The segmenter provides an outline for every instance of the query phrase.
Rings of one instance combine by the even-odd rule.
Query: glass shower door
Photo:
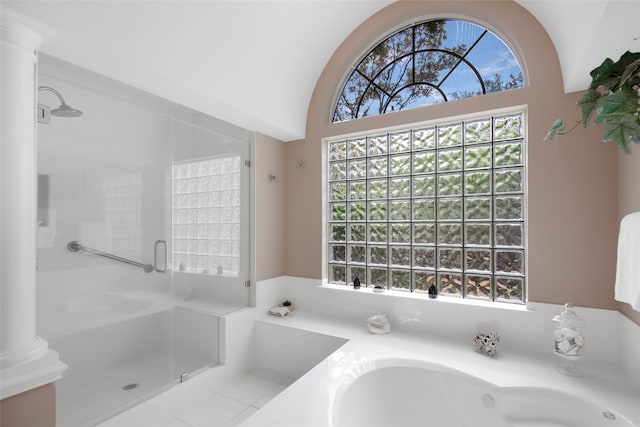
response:
[[[113,94],[113,83],[88,74],[83,84],[70,84],[58,67],[51,68],[55,73],[47,74],[47,59],[42,57],[38,84],[54,87],[85,114],[76,118],[52,117],[50,123],[38,124],[38,169],[39,177],[38,218],[37,326],[38,335],[44,337],[69,367],[57,383],[57,427],[74,427],[92,425],[170,386],[173,380],[173,293],[171,268],[163,272],[164,248],[155,241],[170,241],[170,195],[166,192],[167,174],[171,167],[171,117],[138,100],[136,92],[132,92],[124,99]],[[57,101],[41,91],[38,102],[51,105]],[[74,69],[76,75],[86,75]]]
[[[172,205],[172,265],[174,281],[174,337],[175,373],[181,382],[203,369],[219,363],[219,317],[227,313],[249,304],[249,288],[244,285],[249,279],[249,171],[248,164],[252,134],[203,115],[195,115],[188,121],[174,119],[173,126]]]

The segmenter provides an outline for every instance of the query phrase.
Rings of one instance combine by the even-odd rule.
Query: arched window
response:
[[[345,121],[368,116],[372,116],[501,91],[523,87],[524,79],[520,65],[508,46],[497,36],[486,28],[471,22],[457,19],[445,19],[423,22],[401,30],[388,37],[366,54],[347,79],[336,102],[333,118],[333,122]]]

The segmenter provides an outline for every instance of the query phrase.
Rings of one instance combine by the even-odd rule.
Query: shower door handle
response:
[[[167,242],[164,240],[157,240],[154,245],[154,267],[155,271],[161,273],[165,273],[167,268],[168,257],[167,250]],[[158,246],[160,245],[164,246],[162,250],[164,255],[163,258],[162,268],[158,268]]]

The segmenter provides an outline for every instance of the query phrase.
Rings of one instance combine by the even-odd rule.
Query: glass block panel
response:
[[[465,123],[465,144],[471,144],[485,142],[491,142],[491,120],[487,119],[482,119],[484,120],[479,120]]]
[[[366,287],[366,271],[365,267],[357,266],[351,266],[351,265],[347,267],[348,275],[347,280],[348,278],[348,284],[351,285],[353,284],[355,278],[358,278],[361,282],[361,286]]]
[[[465,195],[472,195],[491,194],[491,183],[492,179],[491,172],[487,171],[488,172],[475,172],[465,173]]]
[[[379,135],[381,136],[370,137],[368,140],[369,147],[368,148],[369,152],[369,156],[374,156],[387,154],[388,148],[388,140],[387,135]]]
[[[366,246],[362,245],[348,245],[349,259],[349,263],[366,263]]]
[[[506,197],[495,197],[495,215],[496,219],[523,219],[523,198],[520,196],[513,196],[509,197],[505,196]]]
[[[394,198],[405,197],[410,197],[411,187],[410,178],[394,178],[389,180],[390,190],[390,197]]]
[[[360,139],[351,140],[348,142],[349,150],[349,158],[353,158],[364,157],[366,154],[366,141],[365,137]]]
[[[366,178],[366,160],[353,160],[348,162],[347,167],[347,174],[350,179],[362,179]]]
[[[411,134],[410,130],[405,132],[398,133],[390,135],[390,151],[393,153],[405,152],[410,151],[411,147]]]
[[[438,219],[443,220],[462,220],[462,199],[438,199]]]
[[[522,192],[524,187],[523,170],[519,168],[517,169],[495,170],[495,181],[494,186],[496,193],[501,193]]]
[[[368,160],[369,164],[368,173],[369,178],[379,177],[386,177],[388,173],[388,162],[386,157],[380,157],[376,158],[372,158]]]
[[[524,302],[524,278],[502,277],[496,276],[495,281],[495,292],[497,300],[511,301],[520,302]]]
[[[348,203],[348,217],[350,221],[362,221],[366,220],[366,202],[356,202],[354,203]]]
[[[465,198],[465,219],[472,220],[491,220],[491,197],[480,197],[476,198]]]
[[[387,192],[388,184],[386,179],[380,179],[376,180],[369,180],[369,199],[379,199],[387,197]]]
[[[374,202],[369,202],[369,220],[377,221],[382,220],[387,220],[387,201],[376,201]]]
[[[511,166],[520,165],[523,163],[522,154],[522,142],[512,142],[510,143],[503,143],[495,144],[494,147],[495,154],[494,155],[494,163],[496,167],[503,166]]]
[[[346,158],[346,141],[339,141],[337,142],[331,142],[329,145],[329,160],[341,160]]]
[[[438,171],[441,172],[453,171],[457,171],[462,169],[462,149],[456,148],[452,149],[442,150],[438,151]]]
[[[343,224],[331,224],[330,227],[330,240],[339,242],[346,241],[346,226]]]
[[[435,128],[431,127],[431,128],[420,129],[413,132],[413,150],[418,150],[431,149],[435,148],[435,138],[436,132]]]
[[[524,233],[524,227],[522,223],[509,224],[497,223],[495,226],[495,242],[496,246],[504,246],[523,247],[524,238],[523,240]]]
[[[491,300],[492,298],[492,293],[491,276],[470,274],[465,276],[465,296],[476,298]]]
[[[491,224],[479,223],[465,223],[465,245],[482,246],[491,246]]]
[[[408,154],[404,155],[395,155],[390,157],[390,175],[407,175],[411,173],[411,156]]]
[[[501,273],[513,273],[524,274],[524,257],[522,251],[514,251],[496,250],[495,253],[496,262],[495,271]]]
[[[329,245],[329,249],[330,261],[339,261],[343,262],[346,261],[346,246],[344,245]]]
[[[426,247],[414,247],[413,250],[414,255],[413,262],[413,266],[419,268],[435,268],[435,249]]]
[[[419,197],[434,196],[436,187],[436,177],[432,175],[426,176],[417,176],[413,178],[413,197]]]
[[[523,114],[517,114],[496,118],[494,120],[494,140],[518,139],[523,137]]]
[[[462,275],[453,273],[438,273],[439,292],[444,294],[453,295],[457,295],[462,296]]]
[[[482,145],[480,146],[476,146],[466,147],[464,153],[464,161],[465,169],[469,170],[472,169],[487,168],[491,166],[491,162],[492,160],[491,156],[492,152],[490,145]]]
[[[330,164],[330,180],[342,180],[346,179],[346,162],[342,161],[343,162],[334,162]]]
[[[462,249],[443,248],[438,250],[438,254],[439,268],[462,270]]]
[[[407,243],[407,244],[411,242],[411,225],[408,223],[403,223],[399,224],[395,223],[390,225],[391,231],[391,242],[396,243]]]
[[[366,242],[366,226],[363,224],[349,224],[349,241],[354,242]]]
[[[413,292],[422,292],[427,293],[430,286],[435,285],[436,283],[436,275],[434,271],[414,271],[414,277]]]
[[[409,200],[404,200],[402,201],[393,201],[389,203],[391,204],[390,219],[392,221],[405,221],[410,220],[411,216],[411,204]]]
[[[387,259],[388,255],[388,251],[386,246],[369,246],[369,252],[368,263],[370,264],[387,265],[388,260]]]
[[[453,196],[462,195],[462,175],[458,173],[459,174],[453,174],[439,175],[437,179],[438,183],[438,195],[445,196]]]
[[[438,224],[438,244],[453,245],[462,245],[462,224],[448,224]]]
[[[411,267],[411,248],[403,246],[402,247],[398,246],[393,246],[395,247],[391,247],[391,260],[390,264],[396,266],[402,266]]]
[[[418,223],[413,225],[413,243],[418,244],[435,244],[435,224],[426,224]]]
[[[329,265],[329,277],[328,279],[330,283],[337,284],[346,284],[345,279],[346,281],[346,267],[341,265]]]
[[[463,144],[462,143],[462,125],[459,123],[455,124],[438,126],[438,147],[449,147]]]
[[[343,203],[331,203],[329,206],[330,211],[329,216],[330,221],[344,221],[347,217],[347,206]]]
[[[362,200],[366,199],[367,194],[366,187],[366,181],[350,181],[349,184],[349,195],[348,193],[349,200]]]
[[[330,200],[333,201],[339,201],[346,200],[346,184],[344,183],[337,182],[335,183],[331,183],[330,186]]]
[[[375,268],[368,268],[369,275],[368,286],[381,286],[387,290],[388,284],[388,278],[387,280],[388,271],[387,269]]]
[[[387,224],[368,224],[369,232],[369,242],[387,242]]]
[[[413,220],[435,220],[435,200],[431,199],[419,199],[413,201]]]
[[[396,290],[411,291],[411,270],[397,270],[393,269],[395,270],[391,270],[391,288]]]
[[[427,151],[423,152],[413,153],[413,170],[414,174],[427,173],[431,172],[435,172],[436,168],[436,155],[435,151]]]
[[[465,254],[465,267],[467,270],[471,270],[491,272],[491,250],[473,249],[466,249]]]

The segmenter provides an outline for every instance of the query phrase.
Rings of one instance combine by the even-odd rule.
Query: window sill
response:
[[[481,307],[501,310],[525,312],[532,311],[527,304],[487,301],[476,299],[463,298],[452,296],[439,295],[435,298],[429,298],[428,294],[424,293],[419,293],[391,290],[385,290],[381,292],[376,292],[372,287],[355,289],[351,286],[330,284],[325,281],[319,286],[325,289],[346,292],[380,295],[382,297],[388,297],[428,301],[439,304],[451,304],[461,306]]]

